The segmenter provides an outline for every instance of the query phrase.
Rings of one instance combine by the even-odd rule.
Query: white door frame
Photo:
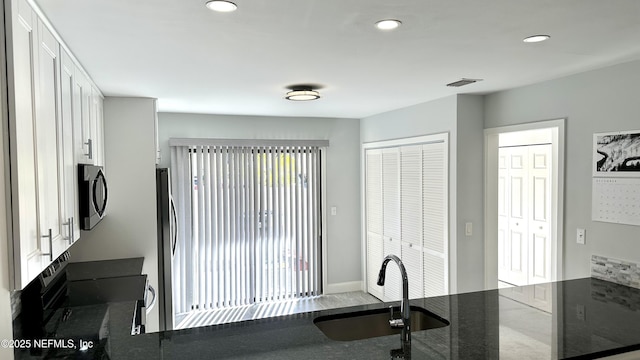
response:
[[[552,156],[553,161],[552,176],[552,198],[551,208],[552,216],[555,220],[551,228],[552,242],[552,280],[557,281],[563,279],[563,223],[564,195],[565,119],[559,119],[484,129],[485,138],[484,145],[484,187],[485,263],[485,289],[497,288],[498,268],[498,168],[498,156],[499,134],[504,133],[549,128],[553,133]]]

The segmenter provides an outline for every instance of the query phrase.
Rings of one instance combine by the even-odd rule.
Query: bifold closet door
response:
[[[365,182],[366,240],[367,288],[370,293],[386,301],[400,300],[402,296],[402,287],[401,276],[396,264],[388,264],[385,287],[381,289],[376,283],[380,264],[384,256],[392,254],[398,256],[405,266],[409,280],[409,297],[414,298],[447,294],[449,290],[448,251],[448,134],[425,136],[420,143],[365,149]]]
[[[399,148],[382,149],[382,175],[383,185],[382,189],[383,197],[383,256],[391,255],[395,255],[402,259],[401,246],[400,191],[400,155]],[[394,263],[389,263],[386,272],[386,279],[384,289],[384,301],[392,301],[402,299],[402,286],[401,275],[398,266]]]
[[[378,149],[375,149],[366,151],[365,162],[365,185],[366,207],[366,229],[367,253],[366,257],[367,261],[367,288],[369,293],[380,299],[383,299],[383,287],[377,286],[377,277],[383,257],[383,241],[382,234],[383,230],[382,189],[382,151]]]
[[[422,249],[423,245],[423,223],[422,180],[423,176],[422,171],[422,145],[401,146],[400,151],[401,166],[400,170],[401,178],[401,214],[402,260],[406,268],[409,280],[409,294],[410,298],[423,298],[423,277],[424,273]]]
[[[435,142],[422,145],[422,174],[423,178],[422,187],[423,223],[423,261],[424,271],[423,275],[424,297],[437,296],[447,294],[449,290],[448,283],[449,274],[448,269],[448,186],[448,143],[444,142]]]

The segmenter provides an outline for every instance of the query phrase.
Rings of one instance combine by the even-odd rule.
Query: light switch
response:
[[[468,237],[472,236],[473,230],[472,224],[471,222],[467,222],[466,224],[465,222],[465,236],[469,236]]]
[[[333,216],[337,215],[337,208],[336,206],[332,206],[331,209],[331,215]]]
[[[576,242],[579,244],[585,244],[585,229],[578,228],[577,231],[576,238]]]

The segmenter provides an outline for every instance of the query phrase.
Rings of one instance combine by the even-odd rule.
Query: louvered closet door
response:
[[[382,151],[378,149],[366,151],[365,165],[366,197],[366,219],[367,253],[367,288],[369,293],[381,299],[383,298],[383,288],[377,285],[377,278],[379,269],[383,259],[383,240],[382,236],[383,228],[383,213],[382,206],[383,202],[382,193]]]
[[[422,253],[423,237],[423,227],[422,222],[423,218],[422,193],[422,145],[413,145],[400,147],[401,165],[401,227],[402,259],[407,271],[409,282],[409,294],[410,298],[423,298],[423,257]]]
[[[422,185],[423,225],[424,246],[423,257],[424,271],[423,275],[424,297],[443,295],[448,293],[448,204],[448,178],[447,174],[448,168],[447,141],[426,144],[422,145],[422,171],[423,181]]]
[[[398,148],[382,149],[383,207],[383,256],[394,254],[400,258],[402,257],[401,250],[400,187],[400,160]],[[384,289],[384,300],[389,301],[398,300],[402,300],[402,286],[401,277],[399,269],[395,263],[389,263],[386,272],[386,279]]]

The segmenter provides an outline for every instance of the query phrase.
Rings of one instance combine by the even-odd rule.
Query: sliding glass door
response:
[[[319,295],[321,291],[320,247],[321,223],[321,148],[314,146],[225,146],[190,146],[174,148],[175,166],[181,176],[188,178],[177,192],[176,197],[190,216],[185,217],[189,231],[184,231],[179,241],[180,265],[175,267],[176,285],[185,295],[176,313],[245,305],[261,302]]]

